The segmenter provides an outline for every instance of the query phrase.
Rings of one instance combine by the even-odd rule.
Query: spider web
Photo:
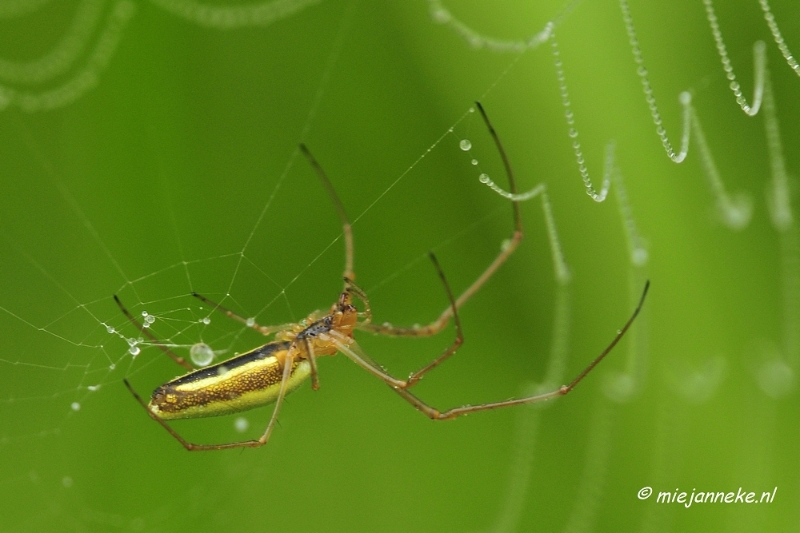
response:
[[[794,225],[774,233],[758,196],[775,154],[740,157],[765,138],[721,102],[731,102],[702,10],[681,6],[673,20],[697,23],[697,39],[676,39],[678,26],[630,5],[654,93],[674,96],[689,88],[727,188],[755,196],[752,231],[734,235],[718,224],[718,200],[703,188],[705,156],[671,167],[651,130],[618,6],[554,3],[530,12],[508,2],[481,13],[477,6],[387,6],[385,13],[364,2],[153,2],[6,2],[0,11],[40,30],[41,40],[22,40],[22,30],[5,21],[8,63],[37,65],[26,70],[1,64],[3,193],[0,202],[1,325],[7,341],[0,363],[1,530],[152,530],[261,524],[267,529],[468,531],[491,525],[498,531],[592,528],[605,505],[625,506],[651,528],[692,517],[644,508],[632,487],[731,490],[727,483],[791,495],[791,478],[776,474],[776,464],[792,464],[783,442],[797,433],[796,423],[780,426],[792,398],[793,343],[797,269]],[[519,396],[535,379],[555,386],[570,379],[623,323],[648,273],[663,292],[655,312],[619,351],[614,372],[594,376],[554,409],[493,413],[435,426],[342,357],[321,361],[322,390],[290,395],[271,443],[256,453],[187,454],[143,413],[120,383],[126,377],[142,395],[182,371],[119,313],[112,293],[180,356],[202,341],[214,349],[217,362],[266,341],[189,296],[194,290],[262,324],[289,323],[330,305],[341,288],[342,230],[330,201],[296,147],[305,141],[330,177],[354,223],[357,281],[369,294],[377,320],[401,324],[431,321],[447,303],[426,253],[435,250],[456,293],[471,283],[511,234],[510,204],[481,185],[480,174],[506,184],[491,139],[469,103],[482,100],[508,152],[523,191],[545,184],[547,195],[522,205],[526,239],[510,262],[463,310],[466,347],[419,385],[419,394],[440,408]],[[400,377],[432,359],[453,337],[450,328],[437,338],[421,340],[359,339],[366,351]],[[223,442],[260,436],[270,410],[262,409],[233,417],[175,425],[194,442]],[[779,63],[789,52],[782,37],[770,64],[780,125],[793,123],[797,80]],[[694,432],[711,440],[699,453],[726,446],[757,419],[755,431],[725,455],[736,467],[733,481],[691,454]],[[755,38],[766,39],[760,4],[749,7],[740,41],[726,42],[733,62],[743,65]],[[605,164],[613,191],[600,206],[585,200],[581,178]],[[747,515],[747,524],[783,524],[793,514],[777,505]],[[681,108],[661,101],[665,130],[679,131]],[[771,6],[790,47],[792,6]],[[643,459],[637,468],[614,456],[614,446],[631,446]],[[702,420],[721,409],[728,413],[712,438]],[[556,32],[562,71],[555,69],[547,31]],[[576,150],[563,119],[573,115],[582,145]],[[733,9],[717,6],[720,24],[731,24]],[[789,147],[797,133],[789,127],[777,139]],[[747,382],[739,396],[720,384]],[[595,51],[584,46],[588,35],[605,43]],[[730,263],[744,253],[751,258],[747,266]],[[746,467],[742,457],[757,456],[757,466]]]

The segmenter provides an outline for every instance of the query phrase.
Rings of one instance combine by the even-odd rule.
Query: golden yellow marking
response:
[[[186,377],[179,378],[156,389],[148,405],[149,410],[160,418],[166,420],[208,417],[230,414],[273,403],[278,397],[283,369],[277,356],[268,356],[214,375],[176,385],[173,383]],[[310,364],[304,360],[293,364],[292,372],[287,383],[287,393],[297,388],[310,374]]]

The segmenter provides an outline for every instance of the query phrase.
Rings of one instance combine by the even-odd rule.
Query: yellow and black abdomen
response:
[[[283,371],[276,355],[283,355],[290,348],[291,342],[272,342],[219,364],[196,370],[162,385],[153,392],[148,407],[153,414],[165,420],[207,417],[231,414],[275,402],[279,393]],[[310,364],[305,360],[294,363],[287,385],[287,393],[297,388],[310,374]]]

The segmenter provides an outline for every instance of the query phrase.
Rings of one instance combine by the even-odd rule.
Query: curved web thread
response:
[[[658,135],[664,149],[671,160],[676,163],[680,163],[685,159],[688,152],[690,120],[686,107],[684,107],[683,122],[680,151],[675,153],[662,122],[652,87],[647,76],[647,72],[630,11],[626,0],[620,0],[620,6],[622,10],[623,19],[636,65],[639,78],[645,95],[645,99]]]
[[[496,52],[511,52],[520,53],[537,48],[551,37],[552,32],[575,7],[581,0],[573,0],[564,6],[552,21],[547,22],[542,30],[525,39],[517,40],[501,39],[481,34],[462,21],[455,17],[443,4],[440,0],[428,0],[430,15],[434,22],[448,26],[457,33],[472,47],[476,49],[486,49]]]
[[[759,0],[764,16],[774,40],[789,67],[800,77],[800,66],[789,49],[779,29],[773,13],[772,13],[767,0]]]
[[[54,51],[39,60],[26,64],[19,64],[4,62],[0,67],[0,78],[4,83],[0,85],[0,111],[14,105],[26,112],[48,111],[71,104],[97,85],[101,74],[108,65],[118,46],[125,28],[136,13],[137,5],[131,0],[117,0],[110,10],[104,27],[97,39],[95,46],[88,55],[85,64],[68,79],[55,88],[38,91],[16,89],[4,84],[16,81],[45,82],[69,70],[88,42],[99,7],[95,0],[84,0],[69,32]]]
[[[100,21],[105,2],[101,0],[84,0],[77,6],[75,14],[69,26],[60,40],[48,53],[35,60],[25,62],[13,61],[0,58],[0,79],[7,83],[37,84],[49,81],[69,70],[88,44],[94,31]]]
[[[605,172],[600,192],[596,191],[592,183],[578,137],[578,131],[575,125],[575,120],[568,91],[565,72],[555,34],[553,33],[550,39],[561,100],[568,128],[568,135],[572,140],[572,146],[579,172],[583,181],[587,195],[598,203],[605,201],[611,183],[610,174],[610,168],[613,163],[607,159]]]
[[[209,5],[193,0],[150,0],[151,3],[173,14],[200,26],[222,30],[231,30],[245,27],[266,26],[296,13],[312,5],[318,4],[323,0],[269,0],[234,6],[214,5]]]
[[[703,0],[707,17],[715,42],[716,48],[720,57],[726,77],[729,81],[729,87],[733,93],[737,103],[745,114],[749,116],[755,116],[760,109],[763,97],[765,61],[764,46],[763,42],[757,42],[754,48],[754,92],[752,105],[748,104],[742,92],[729,57],[727,51],[713,6],[712,0]]]
[[[23,62],[0,59],[0,111],[14,105],[26,112],[44,112],[70,105],[99,84],[101,76],[112,60],[128,24],[136,14],[139,5],[131,0],[116,0],[109,9],[103,26],[91,51],[86,51],[99,22],[107,0],[80,0],[69,27],[51,50],[37,59]],[[248,27],[263,27],[295,14],[312,5],[318,4],[322,0],[269,0],[236,6],[222,6],[206,5],[194,0],[150,0],[154,5],[203,27],[226,30]],[[15,19],[35,13],[50,4],[53,0],[6,0],[0,4],[0,19]],[[64,76],[70,76],[53,88],[34,90],[19,87],[19,85],[44,85]],[[84,65],[75,69],[81,55],[87,56]]]

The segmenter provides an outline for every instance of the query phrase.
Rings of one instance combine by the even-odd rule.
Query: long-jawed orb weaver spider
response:
[[[467,405],[440,412],[408,391],[428,372],[454,354],[463,341],[458,309],[487,281],[515,250],[523,236],[518,204],[511,201],[515,231],[510,241],[479,277],[456,300],[434,255],[429,254],[445,289],[449,304],[436,321],[427,325],[408,328],[371,324],[371,310],[367,296],[354,282],[352,229],[342,204],[322,168],[303,144],[300,149],[316,172],[332,200],[342,222],[345,247],[344,289],[327,314],[316,311],[299,323],[262,327],[194,292],[194,296],[230,317],[265,335],[276,334],[274,341],[220,363],[195,370],[190,364],[173,352],[132,316],[115,295],[115,300],[126,317],[178,364],[189,370],[187,374],[170,381],[155,390],[146,404],[125,378],[125,384],[150,417],[162,426],[189,451],[217,450],[241,447],[260,447],[268,442],[285,396],[310,377],[313,390],[319,389],[316,358],[341,353],[386,384],[415,408],[433,420],[448,420],[470,413],[542,401],[566,395],[612,350],[629,328],[641,309],[649,286],[648,282],[633,313],[608,346],[570,383],[552,391],[531,396],[476,405]],[[452,318],[457,337],[440,356],[405,379],[395,378],[376,363],[361,349],[352,335],[356,329],[389,336],[431,336],[443,330]],[[167,424],[168,420],[208,417],[235,413],[272,403],[276,405],[264,432],[258,439],[211,445],[189,443]],[[480,103],[476,103],[505,166],[511,193],[517,192],[511,167],[499,138]],[[362,312],[353,304],[356,299],[364,306]]]

